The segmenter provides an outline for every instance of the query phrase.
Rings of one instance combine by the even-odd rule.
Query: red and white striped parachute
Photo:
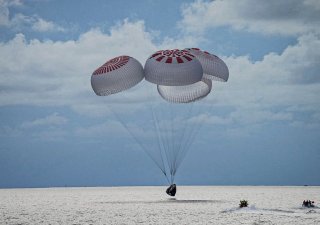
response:
[[[104,96],[117,93],[128,89],[134,86],[140,82],[144,78],[144,74],[142,65],[135,59],[131,57],[127,56],[119,56],[107,61],[107,62],[98,68],[94,71],[91,77],[91,84],[93,89],[96,94],[100,96]]]
[[[162,50],[155,53],[150,56],[147,60],[144,67],[145,75],[145,79],[150,82],[160,85],[172,86],[189,85],[197,82],[201,80],[203,75],[203,70],[201,65],[199,61],[191,54],[185,50],[181,50],[175,49],[173,50]]]
[[[197,58],[200,62],[202,66],[204,74],[203,76],[208,79],[226,82],[227,81],[229,77],[229,73],[228,68],[224,62],[218,56],[208,53],[210,52],[200,50],[199,48],[188,48],[185,50],[187,50]]]

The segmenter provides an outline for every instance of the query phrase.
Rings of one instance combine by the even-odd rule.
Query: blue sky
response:
[[[262,1],[257,4],[254,0],[206,1],[98,1],[0,0],[0,187],[90,186],[137,185],[165,185],[166,181],[159,170],[131,137],[108,108],[114,106],[114,100],[96,97],[91,88],[90,77],[93,71],[107,60],[116,56],[125,54],[136,58],[144,65],[148,56],[159,49],[198,47],[220,56],[229,67],[230,75],[229,81],[225,83],[214,82],[212,92],[205,100],[211,106],[201,111],[203,126],[176,176],[176,182],[181,185],[320,185],[320,103],[319,99],[320,85],[320,35],[318,29],[320,25],[320,4],[317,0]],[[128,93],[139,102],[115,106],[128,121],[134,121],[146,115],[146,111],[139,110],[138,105],[144,103],[146,95],[140,87]]]

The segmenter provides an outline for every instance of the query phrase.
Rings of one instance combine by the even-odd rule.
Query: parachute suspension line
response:
[[[184,112],[184,115],[188,116],[184,118],[183,119],[183,129],[181,133],[179,145],[175,159],[174,158],[175,170],[174,175],[175,175],[178,169],[180,163],[180,159],[179,161],[182,151],[183,153],[183,148],[182,148],[188,140],[189,135],[192,130],[192,127],[189,122],[188,119],[192,110],[192,105],[187,109],[189,110]],[[188,105],[183,105],[186,106]]]
[[[177,153],[174,160],[175,170],[173,175],[175,175],[177,171],[179,164],[178,166],[177,161],[183,145],[182,143],[183,143],[185,139],[184,138],[187,133],[188,135],[187,131],[189,127],[188,128],[189,121],[186,120],[190,117],[190,116],[193,109],[194,103],[195,102],[192,102],[190,107],[188,108],[187,117],[182,119],[185,119],[185,124],[183,125],[183,129],[179,138],[177,139],[179,140],[177,148]]]
[[[162,113],[163,113],[165,119],[163,124],[164,128],[163,130],[164,130],[163,134],[165,139],[166,139],[167,145],[167,152],[168,158],[167,163],[169,168],[170,174],[170,180],[171,184],[173,183],[172,176],[172,159],[173,155],[172,142],[172,132],[171,128],[172,120],[170,110],[170,103],[165,103],[168,104],[169,104],[169,106],[162,109]],[[166,109],[168,110],[165,110]]]
[[[176,119],[177,121],[177,116],[178,115],[174,114],[174,107],[173,103],[170,103],[170,109],[171,127],[171,135],[172,151],[173,157],[171,161],[172,169],[171,178],[172,176],[172,184],[174,181],[174,174],[176,169],[175,166],[174,159],[176,158],[177,150],[176,145],[177,133],[178,125]]]
[[[172,154],[172,158],[170,160],[170,172],[172,181],[173,183],[173,177],[172,179],[174,168],[173,163],[173,159],[175,154],[174,143],[173,145],[174,141],[174,137],[173,126],[174,121],[172,106],[173,108],[172,103],[169,103],[169,107],[170,113],[169,111],[170,115],[169,114],[170,118],[170,129],[171,127],[170,132],[170,137],[171,151],[170,151]]]
[[[175,162],[177,157],[179,153],[179,149],[178,146],[177,141],[182,141],[178,139],[179,135],[179,130],[181,134],[183,132],[180,126],[179,128],[182,113],[178,111],[174,111],[175,108],[172,107],[177,106],[173,103],[170,103],[171,123],[172,137],[171,135],[172,141],[172,149],[173,157],[171,161],[172,165],[172,172],[171,174],[173,183],[176,171],[176,164]],[[176,112],[176,114],[172,114],[175,112]]]
[[[172,156],[172,153],[170,145],[170,139],[168,139],[168,130],[169,132],[168,125],[169,121],[163,120],[165,121],[158,119],[160,118],[164,118],[165,113],[165,109],[169,108],[167,107],[163,107],[168,102],[156,102],[151,100],[153,99],[150,99],[152,104],[149,105],[153,105],[152,106],[151,110],[153,119],[155,123],[156,129],[159,139],[159,141],[162,147],[163,148],[159,149],[161,160],[165,163],[162,163],[166,165],[164,167],[167,172],[166,171],[166,176],[172,180],[172,173],[171,174],[172,168],[170,164]],[[168,183],[172,183],[172,181],[171,182],[169,181]],[[152,94],[148,95],[150,97],[151,95]]]
[[[158,131],[158,128],[156,124],[154,113],[153,107],[152,105],[148,107],[151,108],[152,118],[153,123],[152,123],[156,132],[157,136],[157,143],[160,155],[161,161],[164,169],[165,171],[165,166],[163,158],[162,149],[162,147],[160,139],[160,135]],[[166,172],[165,175],[167,175]]]
[[[170,164],[170,162],[172,158],[172,150],[171,152],[170,150],[170,140],[168,136],[169,132],[168,122],[169,123],[171,121],[166,120],[162,121],[161,126],[157,118],[158,125],[162,139],[165,144],[166,147],[164,148],[167,161],[166,162],[170,173],[169,173],[171,178],[169,179],[171,180],[170,183],[172,183],[172,175],[171,170],[172,172],[172,167]],[[165,110],[163,110],[167,107],[160,107],[158,111],[161,115],[159,116],[162,118],[166,118],[165,115]],[[169,103],[165,103],[163,104],[167,104]],[[170,151],[171,153],[170,155]]]
[[[195,131],[193,131],[193,132],[190,136],[190,138],[186,143],[184,147],[184,149],[181,154],[180,157],[179,161],[178,166],[180,166],[180,164],[183,160],[187,154],[191,147],[195,139],[195,138],[199,132],[201,127],[202,127],[202,125],[198,125],[196,129],[195,127]]]
[[[201,122],[197,122],[195,126],[190,126],[192,125],[188,126],[194,128],[189,130],[191,131],[187,134],[187,138],[186,141],[182,144],[181,153],[180,155],[179,153],[179,157],[177,161],[177,166],[179,167],[184,158],[186,154],[190,148],[195,136],[195,134],[197,134],[199,130],[199,127],[201,127]],[[199,109],[197,107],[195,115],[199,115],[198,114]]]
[[[185,149],[182,153],[180,159],[179,158],[180,162],[178,164],[178,168],[180,165],[180,164],[183,160],[187,154],[196,137],[201,129],[203,125],[203,121],[205,120],[205,117],[201,117],[203,118],[200,118],[200,120],[197,125],[193,131],[193,132],[190,136],[190,137],[184,147]],[[197,114],[198,114],[200,110],[198,110]]]
[[[155,132],[157,136],[157,141],[158,149],[161,160],[162,166],[163,166],[163,170],[165,171],[164,175],[165,175],[168,182],[169,182],[168,177],[167,179],[167,174],[163,157],[163,146],[161,142],[161,139],[158,127],[156,123],[156,119],[154,113],[154,108],[152,102],[153,102],[151,97],[151,93],[147,95],[148,97],[148,102],[149,100],[150,104],[145,104],[149,107],[152,117],[152,122]]]
[[[163,123],[165,129],[163,133],[167,144],[167,149],[166,147],[167,153],[167,164],[170,170],[171,182],[172,184],[174,181],[175,175],[177,171],[182,160],[180,159],[184,152],[184,150],[187,150],[186,145],[187,141],[189,144],[189,139],[192,135],[193,129],[192,125],[188,119],[192,113],[194,106],[194,102],[186,104],[182,104],[174,108],[175,104],[173,103],[166,103],[170,106],[161,108],[166,110],[168,120]],[[169,121],[172,124],[168,124]],[[178,111],[174,109],[179,109]],[[188,137],[187,139],[184,137]]]
[[[177,117],[178,116],[174,115],[174,108],[175,104],[173,103],[169,103],[170,113],[169,117],[170,117],[171,122],[170,126],[171,130],[171,137],[170,135],[171,141],[171,148],[172,158],[170,159],[171,169],[171,174],[172,184],[174,181],[174,176],[176,168],[175,167],[174,159],[176,158],[177,150],[175,142],[176,142],[177,129],[178,129]]]
[[[163,156],[163,154],[166,158],[168,162],[168,159],[164,144],[163,142],[159,128],[158,120],[153,108],[152,104],[151,107],[151,111],[153,119],[153,121],[156,131],[158,138],[159,149],[162,162],[164,170],[165,171],[166,169],[164,168],[166,168],[164,164]],[[165,172],[164,174],[169,184],[170,184],[169,178],[167,173]],[[161,149],[160,145],[161,146],[163,147]],[[161,145],[160,144],[161,142]]]
[[[175,183],[174,182],[174,176],[175,175],[171,174],[171,184]]]
[[[110,108],[112,107],[108,107],[108,108],[113,114],[122,125],[134,139],[140,146],[144,151],[153,161],[155,163],[165,176],[166,176],[166,172],[165,171],[159,164],[152,156],[147,150],[143,144],[141,142],[131,131],[125,122]]]
[[[158,149],[158,153],[159,153],[162,165],[163,170],[162,170],[168,183],[170,185],[169,176],[166,170],[165,162],[164,158],[166,157],[167,158],[165,150],[164,151],[165,147],[162,138],[158,123],[159,123],[157,116],[154,109],[155,108],[155,104],[152,98],[152,92],[151,92],[147,95],[148,97],[148,102],[150,102],[150,104],[145,104],[152,110],[150,110],[152,117],[152,122],[155,132],[157,136]]]
[[[158,106],[157,110],[157,114],[154,109],[153,112],[154,120],[156,121],[157,131],[159,134],[160,138],[163,148],[162,147],[163,152],[162,152],[165,157],[166,161],[166,167],[168,170],[167,175],[170,179],[170,182],[172,185],[173,181],[173,177],[172,177],[174,170],[173,163],[172,165],[174,154],[174,149],[173,144],[172,144],[174,140],[173,135],[173,117],[170,109],[170,105],[168,106],[169,102],[161,102]],[[158,117],[165,119],[161,121],[160,121]]]
[[[183,138],[184,134],[186,131],[186,118],[183,117],[184,114],[184,116],[188,114],[189,114],[190,107],[188,107],[187,110],[183,109],[183,112],[177,111],[178,115],[177,117],[176,115],[176,119],[178,119],[178,123],[176,123],[178,127],[177,127],[176,131],[175,142],[175,155],[173,161],[174,169],[173,174],[174,178],[177,171],[177,166],[176,161],[179,155],[181,142],[183,142]],[[179,104],[179,109],[181,109],[180,105]],[[187,105],[182,105],[185,106]]]

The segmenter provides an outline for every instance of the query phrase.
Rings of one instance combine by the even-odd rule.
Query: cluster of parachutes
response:
[[[170,50],[161,50],[154,53],[147,59],[144,67],[134,58],[126,55],[113,58],[95,70],[91,77],[91,84],[96,95],[105,96],[116,94],[127,90],[135,86],[144,79],[148,82],[155,84],[158,94],[170,105],[186,105],[184,103],[191,103],[199,101],[208,95],[212,91],[212,81],[227,81],[229,76],[228,66],[217,56],[201,50],[197,48],[188,48],[183,50],[176,49]],[[171,128],[166,125],[165,129],[161,129],[161,124],[165,124],[152,110],[154,122],[154,128],[157,132],[157,136],[153,143],[158,142],[158,151],[157,155],[148,154],[158,166],[167,178],[169,183],[173,183],[174,177],[187,149],[190,145],[191,136],[187,134],[188,131],[187,126],[179,126],[180,130],[174,127],[174,119],[172,119]],[[127,124],[122,121],[122,124],[129,130]],[[194,129],[190,129],[190,135],[194,133]],[[130,134],[135,137],[134,131]],[[180,143],[184,140],[186,144]],[[143,147],[143,143],[139,144]],[[144,151],[149,151],[149,148]]]

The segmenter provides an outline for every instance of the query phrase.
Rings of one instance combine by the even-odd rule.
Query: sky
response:
[[[176,184],[182,185],[320,185],[320,73],[320,2],[316,0],[272,0],[268,1],[244,0],[213,1],[127,0],[108,1],[96,0],[67,1],[51,0],[0,0],[0,188],[31,187],[76,186],[167,185],[164,176],[122,125],[115,113],[129,122],[141,121],[147,114],[147,94],[143,88],[144,83],[128,92],[129,102],[119,98],[97,97],[92,90],[90,80],[92,72],[109,59],[121,55],[128,55],[137,59],[142,65],[153,52],[164,49],[197,47],[219,56],[228,66],[230,75],[228,82],[214,82],[212,91],[206,99],[206,107],[198,111],[202,126],[176,176]],[[145,138],[145,133],[138,133],[138,138]]]

